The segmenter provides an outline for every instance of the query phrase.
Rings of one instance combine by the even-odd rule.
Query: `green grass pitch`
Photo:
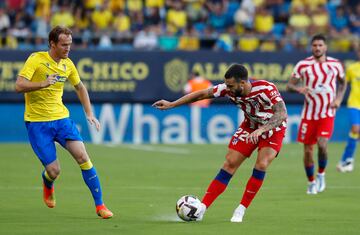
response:
[[[298,144],[287,144],[268,170],[263,186],[246,213],[243,223],[235,224],[229,222],[233,211],[241,198],[245,185],[251,173],[255,159],[254,155],[240,168],[225,191],[207,212],[202,222],[180,222],[175,213],[175,203],[182,195],[191,194],[197,195],[201,198],[209,183],[217,173],[223,162],[227,147],[223,145],[130,145],[111,146],[87,144],[87,148],[100,177],[105,201],[107,205],[114,213],[115,217],[109,220],[101,220],[96,216],[90,193],[83,182],[79,168],[67,152],[59,147],[58,151],[62,172],[55,185],[57,204],[55,209],[49,209],[42,203],[41,175],[42,167],[32,151],[29,144],[0,144],[0,235],[16,234],[27,235],[56,234],[73,235],[92,234],[142,234],[146,235],[161,234],[204,234],[289,235],[298,234],[315,235],[360,234],[360,183],[360,166],[358,162],[354,172],[343,174],[336,172],[335,166],[343,150],[344,144],[333,143],[329,144],[329,160],[326,176],[328,186],[325,192],[317,195],[306,195],[306,180],[302,160],[302,146]]]

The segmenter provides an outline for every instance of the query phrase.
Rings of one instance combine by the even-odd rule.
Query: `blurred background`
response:
[[[97,143],[218,143],[226,143],[243,118],[241,112],[225,100],[215,101],[205,107],[198,105],[181,107],[167,112],[161,112],[152,108],[151,104],[160,98],[173,100],[190,91],[190,79],[204,80],[213,85],[220,83],[227,68],[232,63],[243,63],[248,68],[252,79],[264,79],[275,83],[286,101],[289,113],[289,125],[286,142],[295,141],[303,100],[303,96],[286,92],[285,86],[295,64],[311,54],[309,43],[311,36],[317,33],[324,33],[328,38],[329,55],[341,60],[346,66],[356,60],[355,52],[359,45],[360,29],[360,2],[355,0],[182,0],[1,0],[0,5],[0,102],[1,122],[7,124],[0,127],[0,142],[23,142],[28,139],[23,122],[23,95],[14,93],[14,85],[17,74],[27,57],[34,51],[48,50],[47,36],[51,28],[57,25],[67,26],[73,30],[73,45],[70,57],[78,68],[82,80],[89,90],[96,114],[103,126],[102,131],[97,132],[87,125],[81,106],[72,87],[67,83],[63,98],[86,141]],[[337,117],[333,141],[346,141],[348,129],[345,107],[340,107]]]

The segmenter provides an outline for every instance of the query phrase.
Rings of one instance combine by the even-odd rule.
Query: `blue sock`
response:
[[[325,170],[327,163],[327,159],[325,160],[320,160],[319,158],[318,163],[319,173],[323,173]]]
[[[100,182],[95,168],[90,161],[87,162],[80,165],[82,171],[82,175],[84,180],[86,184],[90,190],[94,200],[96,206],[101,205],[103,204],[102,197],[102,192]]]
[[[313,181],[314,179],[314,165],[309,165],[311,166],[305,166],[305,169],[307,177],[309,181]]]
[[[217,180],[226,185],[228,185],[229,182],[232,177],[232,175],[226,171],[222,169],[221,169],[215,178]]]
[[[253,172],[252,176],[257,179],[260,180],[264,180],[265,174],[266,172],[265,171],[261,171],[254,168],[253,171]]]
[[[352,136],[349,136],[346,147],[341,160],[342,162],[346,162],[346,160],[348,160],[352,159],[355,151],[357,142],[357,138],[353,138]]]
[[[44,184],[48,189],[51,189],[53,186],[54,180],[50,180],[50,178],[47,174],[45,170],[42,172],[42,176]]]

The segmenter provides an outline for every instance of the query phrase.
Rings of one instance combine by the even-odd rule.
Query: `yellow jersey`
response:
[[[25,121],[37,122],[44,121],[51,121],[69,117],[69,112],[62,101],[64,83],[67,79],[74,86],[80,83],[80,78],[76,68],[72,61],[69,58],[65,59],[61,59],[59,63],[56,63],[47,52],[37,52],[30,55],[26,61],[23,67],[19,72],[19,76],[23,77],[32,82],[40,82],[46,80],[47,75],[58,74],[58,81],[54,84],[42,89],[25,93],[25,110],[24,117]]]
[[[350,84],[351,88],[349,97],[347,103],[348,107],[360,109],[360,62],[353,63],[355,64],[350,65],[346,71],[346,79],[349,84]]]

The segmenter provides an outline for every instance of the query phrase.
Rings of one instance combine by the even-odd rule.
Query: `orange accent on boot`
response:
[[[51,189],[47,188],[43,183],[43,199],[46,205],[50,208],[54,208],[56,206],[56,202],[54,190],[54,185]]]
[[[98,216],[104,219],[108,219],[113,217],[113,213],[103,204],[101,205],[96,206],[96,212]]]

